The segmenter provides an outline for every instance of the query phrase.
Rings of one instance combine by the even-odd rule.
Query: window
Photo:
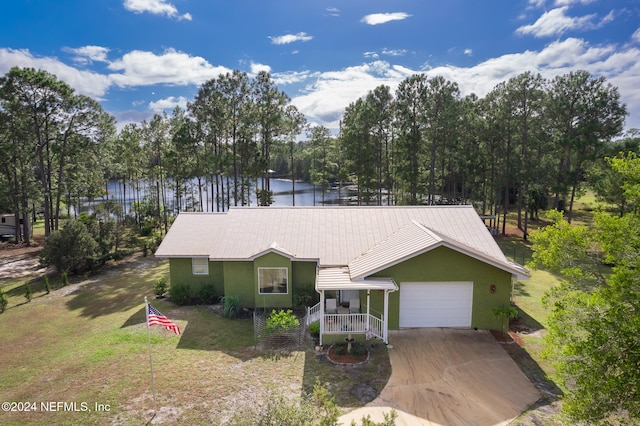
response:
[[[288,293],[288,268],[258,268],[259,293],[262,294],[268,293],[275,294],[284,294]]]
[[[208,258],[192,258],[192,271],[193,275],[208,275],[209,271],[208,267],[209,265]]]

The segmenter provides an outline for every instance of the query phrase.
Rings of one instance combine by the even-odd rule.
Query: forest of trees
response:
[[[0,79],[0,210],[25,218],[43,215],[46,236],[60,227],[60,218],[82,211],[82,206],[100,199],[104,219],[166,231],[173,216],[182,211],[221,211],[256,201],[261,205],[270,205],[273,195],[269,185],[271,176],[310,181],[322,190],[350,185],[358,191],[352,203],[381,205],[473,203],[481,213],[497,217],[496,225],[504,234],[506,213],[516,210],[520,229],[528,235],[528,222],[541,208],[554,207],[566,211],[570,222],[575,197],[588,185],[623,213],[628,207],[604,159],[621,151],[637,151],[639,138],[633,132],[620,140],[626,114],[618,89],[584,71],[571,72],[548,81],[528,71],[498,85],[483,98],[461,95],[457,84],[441,77],[429,78],[421,73],[403,80],[394,94],[388,86],[380,86],[346,107],[337,136],[323,126],[311,126],[266,71],[251,77],[237,70],[205,82],[188,106],[118,130],[115,121],[95,100],[76,94],[72,88],[45,71],[15,67]],[[132,190],[136,201],[130,204],[107,193],[107,182],[117,181],[122,194]],[[29,231],[15,237],[29,244]]]

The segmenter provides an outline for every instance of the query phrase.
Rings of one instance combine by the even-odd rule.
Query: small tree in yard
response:
[[[32,299],[33,294],[33,290],[30,284],[28,282],[26,283],[25,284],[25,292],[24,297],[26,298],[27,302],[30,302]]]
[[[164,278],[160,278],[155,281],[155,282],[153,286],[153,290],[155,295],[159,297],[161,297],[165,294],[167,290],[167,286],[166,279]]]
[[[40,261],[43,266],[49,266],[53,265],[58,271],[66,272],[70,271],[75,273],[90,266],[98,251],[98,245],[86,227],[81,221],[74,220],[67,223],[62,230],[54,231],[50,234],[46,241],[40,256]]]
[[[493,309],[493,314],[497,317],[501,319],[501,329],[503,336],[507,335],[509,322],[512,319],[516,319],[519,315],[518,311],[514,306],[509,305],[507,306],[503,306]]]
[[[0,289],[0,313],[2,313],[6,310],[8,303],[8,299],[6,295],[2,289]]]
[[[49,277],[45,275],[43,280],[44,282],[44,287],[46,294],[50,294],[51,288],[50,286]]]

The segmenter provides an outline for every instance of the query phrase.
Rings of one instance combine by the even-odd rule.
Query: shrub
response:
[[[333,348],[333,353],[336,355],[346,355],[347,353],[347,344],[341,343],[339,344],[335,344]]]
[[[223,316],[227,318],[234,319],[240,318],[242,315],[242,308],[240,302],[240,296],[226,296],[222,298],[223,306]]]
[[[519,314],[518,310],[514,307],[510,305],[506,306],[503,306],[493,309],[493,314],[497,317],[501,319],[502,325],[502,333],[505,334],[507,333],[508,329],[509,320],[513,319],[517,319]]]
[[[273,390],[268,390],[264,392],[259,403],[255,404],[248,404],[235,413],[231,423],[240,426],[269,425],[296,426],[333,426],[338,424],[338,418],[340,410],[334,398],[324,385],[317,380],[312,394],[306,394],[293,398],[288,398]],[[373,423],[366,424],[373,425]]]
[[[303,306],[311,306],[311,302],[312,300],[310,295],[306,294],[297,294],[293,296],[293,305],[294,307]]]
[[[50,286],[49,277],[45,275],[44,278],[44,287],[46,294],[50,294],[51,289]]]
[[[314,337],[318,337],[320,334],[320,323],[319,321],[315,321],[310,324],[309,325],[309,330],[310,334]]]
[[[351,354],[355,356],[361,356],[366,354],[367,350],[365,346],[359,343],[353,343],[351,349]]]
[[[61,276],[62,286],[64,287],[68,285],[69,283],[68,274],[67,272],[63,272]]]
[[[8,303],[8,299],[6,295],[2,289],[0,289],[0,313],[2,313],[6,310]]]
[[[166,280],[165,278],[158,278],[153,285],[153,291],[156,296],[162,296],[166,293],[167,289],[167,285]]]
[[[26,298],[27,302],[30,302],[32,300],[33,290],[30,284],[29,283],[25,283],[24,288],[25,286],[25,292],[24,297]]]
[[[94,260],[99,254],[99,246],[83,222],[79,220],[72,220],[67,223],[62,230],[53,231],[47,238],[40,255],[40,260],[43,266],[53,266],[59,271],[71,271],[75,273],[91,266]]]
[[[217,300],[217,298],[214,285],[212,283],[208,283],[200,287],[198,291],[198,299],[200,303],[205,304],[214,304]]]
[[[177,283],[179,284],[172,285],[170,289],[170,296],[173,302],[179,305],[186,305],[190,303],[191,299],[191,287],[187,284],[183,284]]]
[[[266,326],[266,330],[270,332],[285,332],[290,330],[300,325],[298,318],[294,315],[290,309],[277,311],[274,309],[270,315],[267,319]]]

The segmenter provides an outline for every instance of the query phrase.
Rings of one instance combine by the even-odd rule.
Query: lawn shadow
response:
[[[265,355],[254,348],[253,331],[253,321],[249,319],[234,320],[221,317],[208,306],[178,306],[165,299],[153,299],[148,302],[169,319],[181,328],[177,349],[209,351],[219,351],[244,361]],[[143,305],[123,323],[121,328],[146,324],[145,306]],[[152,329],[160,328],[153,325]]]
[[[518,280],[517,282],[516,280],[513,289],[513,295],[516,296],[528,297],[532,295],[531,294],[525,290],[526,286],[524,283]]]
[[[510,321],[510,329],[519,332],[523,332],[528,333],[537,331],[541,330],[545,328],[542,324],[517,305],[514,306],[517,308],[519,314],[517,319]]]
[[[502,346],[513,360],[514,360],[521,370],[541,393],[542,397],[532,406],[528,410],[529,412],[537,410],[550,405],[562,398],[563,392],[559,387],[546,373],[538,363],[534,360],[526,349],[518,343],[502,345]]]
[[[521,265],[525,265],[532,260],[533,249],[530,241],[525,241],[521,238],[517,237],[500,237],[495,240],[505,256],[518,263]]]
[[[80,315],[85,317],[94,318],[119,312],[127,311],[144,304],[144,297],[151,293],[151,286],[159,274],[165,273],[165,263],[154,258],[147,258],[143,260],[114,266],[99,271],[77,284],[75,290],[68,295],[72,297],[65,304],[71,310],[80,310]]]

